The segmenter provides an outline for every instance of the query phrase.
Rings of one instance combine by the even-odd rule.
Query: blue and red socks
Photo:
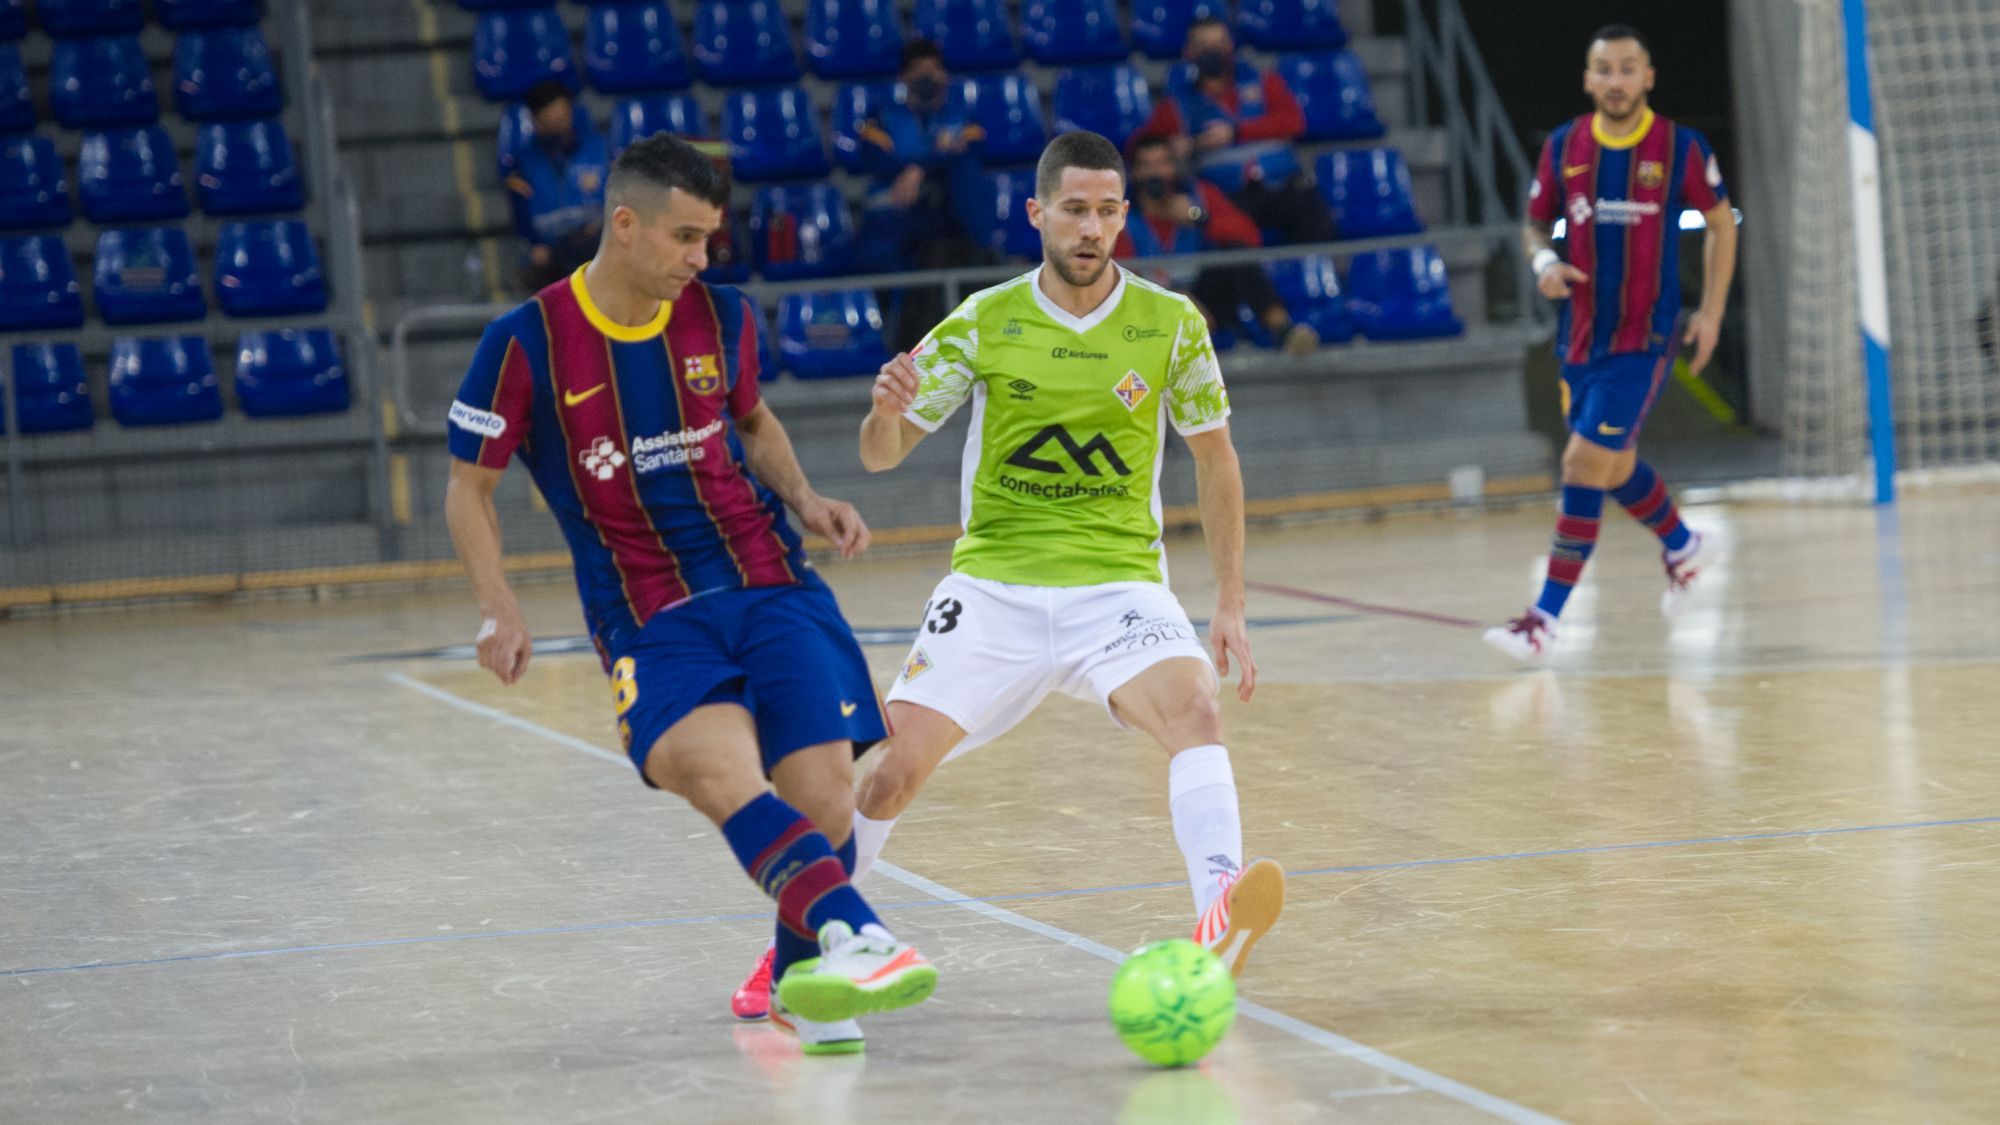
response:
[[[1669,554],[1676,554],[1687,548],[1692,534],[1681,520],[1676,507],[1667,493],[1664,483],[1647,463],[1638,461],[1629,480],[1611,492],[1611,496],[1636,520],[1648,527],[1658,537]]]
[[[1546,619],[1552,621],[1559,617],[1593,550],[1599,535],[1601,515],[1605,494],[1603,490],[1574,485],[1564,485],[1561,494],[1556,533],[1543,589],[1534,609]]]
[[[781,979],[783,969],[796,961],[818,955],[817,933],[826,922],[840,919],[858,933],[864,925],[880,925],[879,919],[847,880],[853,856],[852,836],[838,854],[810,821],[775,795],[766,792],[736,812],[721,826],[725,838],[750,877],[777,903],[778,921],[773,980]]]

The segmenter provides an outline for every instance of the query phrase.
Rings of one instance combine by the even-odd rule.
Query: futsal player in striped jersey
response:
[[[885,738],[885,722],[863,655],[830,590],[813,569],[783,509],[851,555],[866,548],[869,533],[853,507],[812,490],[780,423],[758,394],[758,312],[738,290],[701,283],[709,237],[721,224],[730,193],[720,170],[686,143],[662,134],[631,145],[609,176],[604,231],[595,259],[489,325],[449,414],[452,469],[446,516],[484,617],[477,644],[480,663],[510,685],[526,670],[532,646],[503,567],[494,491],[510,458],[522,461],[569,542],[587,625],[610,679],[622,738],[644,781],[683,797],[716,824],[743,867],[777,905],[774,1020],[798,1034],[807,1053],[853,1053],[863,1046],[855,1015],[915,1004],[930,995],[937,973],[914,949],[893,937],[851,883],[854,750]]]
[[[1678,215],[1687,207],[1702,212],[1706,225],[1702,301],[1687,319],[1681,342],[1694,346],[1690,369],[1699,374],[1713,354],[1735,265],[1737,234],[1722,175],[1709,143],[1700,133],[1656,113],[1647,102],[1656,78],[1648,47],[1637,29],[1613,24],[1594,34],[1587,51],[1584,87],[1597,108],[1554,129],[1542,149],[1530,193],[1524,239],[1542,294],[1563,303],[1554,346],[1560,359],[1565,418],[1571,433],[1561,461],[1563,485],[1554,544],[1540,597],[1522,616],[1484,633],[1488,644],[1529,664],[1546,658],[1555,642],[1557,621],[1595,546],[1606,493],[1661,540],[1666,582],[1661,611],[1671,614],[1683,602],[1713,549],[1682,521],[1662,479],[1637,455],[1638,434],[1667,374],[1679,325]],[[1566,256],[1552,246],[1552,225],[1566,219]]]

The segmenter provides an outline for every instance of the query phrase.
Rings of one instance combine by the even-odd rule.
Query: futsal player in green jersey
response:
[[[937,766],[1005,733],[1053,690],[1100,703],[1116,726],[1148,733],[1168,753],[1170,812],[1195,900],[1195,937],[1240,973],[1251,947],[1274,925],[1283,903],[1283,870],[1270,859],[1244,866],[1237,792],[1222,735],[1217,671],[1240,663],[1239,699],[1250,700],[1257,676],[1244,625],[1243,482],[1228,428],[1229,400],[1203,317],[1189,300],[1118,267],[1110,256],[1128,209],[1121,154],[1100,135],[1075,131],[1052,140],[1040,160],[1029,217],[1043,235],[1040,268],[969,297],[915,348],[882,368],[859,442],[864,466],[875,472],[890,470],[968,401],[971,414],[961,481],[964,533],[954,548],[951,573],[937,586],[887,704],[894,735],[856,797],[857,880],[879,854],[893,825]],[[1196,463],[1200,512],[1219,591],[1206,648],[1168,586],[1159,477],[1169,426],[1180,433]],[[755,1018],[769,985],[754,971],[731,1005],[740,1018]]]

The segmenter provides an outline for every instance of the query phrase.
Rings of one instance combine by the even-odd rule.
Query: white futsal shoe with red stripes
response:
[[[1198,919],[1193,940],[1216,954],[1235,976],[1240,976],[1253,946],[1274,927],[1284,905],[1284,874],[1280,865],[1271,859],[1259,859],[1249,864],[1240,874],[1222,876],[1223,890]]]
[[[1662,595],[1660,607],[1663,616],[1671,618],[1687,607],[1696,597],[1696,581],[1701,572],[1712,560],[1715,552],[1713,544],[1700,532],[1695,532],[1678,557],[1671,552],[1663,552],[1662,558],[1667,580],[1666,588]]]

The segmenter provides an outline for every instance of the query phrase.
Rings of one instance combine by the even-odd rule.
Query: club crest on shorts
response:
[[[900,679],[906,683],[911,682],[932,668],[933,664],[921,647],[916,647],[903,664]]]
[[[1129,411],[1135,410],[1150,394],[1151,388],[1136,371],[1129,370],[1113,388],[1115,394]]]
[[[1650,189],[1659,187],[1664,181],[1665,173],[1662,162],[1646,160],[1638,162],[1637,173],[1637,178],[1641,187]]]
[[[721,386],[722,380],[717,356],[710,354],[686,357],[683,362],[684,380],[690,390],[697,394],[706,395],[715,393]]]

